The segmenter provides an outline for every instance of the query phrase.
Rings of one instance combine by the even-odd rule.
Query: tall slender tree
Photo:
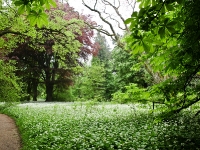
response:
[[[99,48],[99,50],[97,54],[96,55],[99,59],[101,62],[106,63],[107,63],[108,60],[109,62],[110,56],[110,47],[107,40],[106,39],[104,35],[100,35],[102,34],[99,32],[97,32],[97,34],[95,38],[95,42],[98,44]]]

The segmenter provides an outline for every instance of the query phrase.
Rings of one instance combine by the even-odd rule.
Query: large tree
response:
[[[34,27],[26,28],[26,30],[21,37],[23,39],[17,44],[17,48],[9,56],[10,58],[14,56],[18,59],[18,62],[22,62],[25,66],[21,65],[22,71],[28,71],[30,76],[26,77],[29,79],[29,83],[32,83],[33,91],[36,91],[38,83],[43,81],[46,87],[46,101],[52,101],[52,93],[53,95],[55,85],[59,84],[59,86],[68,86],[72,83],[71,76],[75,73],[80,62],[79,58],[87,59],[87,54],[89,54],[96,50],[95,44],[91,41],[91,37],[93,36],[93,32],[86,26],[85,27],[84,21],[91,23],[90,19],[82,15],[77,14],[68,4],[64,4],[58,3],[58,7],[50,10],[48,13],[49,15],[49,26],[40,28]],[[26,21],[23,26],[27,26]],[[28,76],[24,74],[23,76]]]
[[[98,53],[94,55],[98,57],[101,62],[106,64],[109,60],[110,58],[110,47],[107,40],[106,41],[106,37],[99,32],[97,32],[97,34],[95,38],[95,42],[98,44],[99,48]]]
[[[99,48],[99,49],[98,53],[94,55],[95,59],[99,61],[99,65],[103,65],[101,66],[105,68],[102,69],[105,70],[105,74],[104,77],[105,75],[104,79],[105,77],[105,82],[103,82],[104,86],[104,91],[105,89],[104,95],[103,97],[107,100],[109,100],[111,97],[112,91],[112,87],[110,85],[112,78],[112,74],[110,70],[111,54],[111,50],[107,40],[105,36],[106,35],[103,35],[99,32],[97,32],[97,34],[95,38],[95,42],[98,44]],[[92,63],[92,65],[95,65],[95,63]],[[102,74],[99,75],[102,76]]]

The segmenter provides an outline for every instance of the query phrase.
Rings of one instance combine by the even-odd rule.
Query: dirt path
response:
[[[0,114],[0,150],[20,150],[20,139],[18,131],[16,126],[14,120],[7,116],[8,115]]]

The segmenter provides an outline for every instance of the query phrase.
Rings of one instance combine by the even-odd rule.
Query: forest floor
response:
[[[16,127],[15,121],[6,115],[2,114],[0,114],[0,150],[20,150],[21,146],[21,141],[17,126]]]

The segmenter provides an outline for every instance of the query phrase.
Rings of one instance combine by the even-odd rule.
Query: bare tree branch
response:
[[[118,28],[124,31],[127,31],[127,28],[123,28],[123,27],[121,27],[120,22],[116,19],[112,17],[111,17],[111,14],[104,12],[105,14],[107,14],[108,16],[107,18],[109,18],[114,21],[118,24]],[[106,18],[105,19],[106,19]]]
[[[109,32],[106,30],[101,27],[103,26],[98,25],[94,26],[96,25],[91,25],[90,23],[86,22],[84,23],[86,24],[92,29],[94,29],[112,38],[114,35]]]
[[[124,23],[125,19],[123,16],[123,12],[120,12],[123,4],[119,1],[121,0],[113,0],[112,2],[108,0],[96,0],[92,2],[94,2],[92,6],[88,3],[90,2],[86,3],[85,0],[82,0],[83,5],[91,11],[96,13],[99,17],[105,24],[109,26],[109,29],[104,28],[100,28],[100,26],[90,26],[91,28],[96,30],[110,37],[115,41],[117,45],[123,48],[124,48],[124,44],[122,43],[120,39],[121,39],[119,32],[121,33],[122,31],[129,32],[129,30],[128,26]],[[136,3],[135,0],[128,0],[126,1],[125,1],[127,5],[128,3],[129,10],[131,7],[131,10],[136,7],[135,6]],[[110,11],[111,8],[112,13],[108,12]],[[101,7],[99,6],[102,5]],[[134,1],[135,3],[133,3]],[[129,13],[131,14],[131,12]],[[115,14],[112,14],[113,13]],[[113,23],[114,22],[116,23]]]
[[[131,0],[131,2],[128,1],[130,0],[126,0],[129,6],[131,6],[133,10],[132,13],[135,11],[136,3],[136,1],[135,0]],[[132,6],[132,4],[133,4],[133,5]]]
[[[119,36],[118,38],[117,34],[114,29],[113,25],[104,18],[99,10],[95,9],[96,3],[95,4],[94,8],[92,8],[88,5],[86,4],[84,0],[82,0],[84,6],[88,8],[90,10],[97,13],[102,21],[108,25],[109,25],[110,28],[113,34],[115,40],[118,41],[119,40]],[[97,3],[97,0],[96,1]]]
[[[94,6],[94,10],[95,8],[96,10],[97,0],[96,1]]]
[[[120,1],[118,0],[119,4],[118,7],[115,6],[106,0],[104,0],[104,2],[102,3],[106,4],[106,3],[112,7],[115,11],[118,16],[119,16],[123,23],[125,20],[122,16],[119,11],[120,3]],[[124,25],[127,32],[129,30],[127,25],[125,23]],[[116,20],[116,19],[115,18],[115,20]]]

